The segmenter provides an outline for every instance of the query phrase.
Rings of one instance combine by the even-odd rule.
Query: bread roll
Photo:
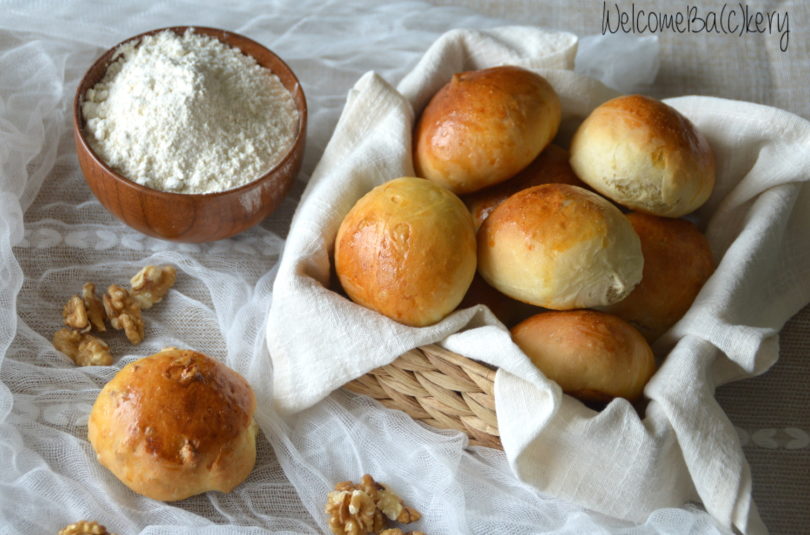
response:
[[[558,383],[564,392],[584,401],[606,402],[616,397],[622,397],[634,402],[641,397],[646,384],[655,371],[655,360],[652,350],[642,335],[630,325],[616,316],[591,310],[560,311],[547,312],[536,315],[518,324],[511,331],[514,342],[519,346],[546,377]]]
[[[501,203],[484,222],[478,233],[478,253],[479,271],[486,281],[504,294],[530,304],[556,310],[591,307],[615,303],[627,296],[642,277],[643,259],[639,239],[629,222],[615,206],[595,193],[568,184],[546,184],[522,190]]]
[[[422,113],[415,128],[414,151],[414,163],[417,175],[430,179],[458,194],[470,193],[512,177],[531,162],[550,142],[559,128],[561,113],[559,98],[549,83],[542,77],[528,70],[512,66],[504,66],[482,70],[455,74],[450,81],[434,95]]]
[[[627,216],[640,238],[644,261],[643,277],[640,283],[625,299],[604,309],[632,323],[651,343],[679,320],[689,308],[703,285],[715,269],[708,241],[695,224],[685,220],[663,218],[640,213],[631,213]]]
[[[179,500],[210,490],[229,492],[248,476],[255,464],[255,440],[257,428],[253,418],[256,403],[252,389],[241,376],[224,365],[200,353],[170,348],[126,365],[102,389],[91,410],[88,425],[88,437],[100,463],[133,491],[156,500],[170,501]]]
[[[551,144],[530,164],[515,176],[505,181],[467,196],[463,199],[472,213],[477,229],[482,224],[496,206],[514,193],[532,186],[548,183],[564,183],[584,187],[585,185],[574,173],[569,163],[569,152],[558,145]]]
[[[402,177],[378,186],[359,199],[343,220],[338,231],[335,246],[335,270],[343,288],[352,300],[406,325],[425,326],[439,321],[457,307],[472,281],[476,268],[476,240],[472,218],[462,201],[451,192],[436,184],[422,178]]]
[[[571,165],[578,176],[595,190],[625,207],[659,216],[680,217],[697,209],[709,198],[715,183],[715,162],[712,150],[706,139],[689,120],[673,108],[657,100],[639,95],[632,95],[615,98],[597,107],[578,128],[571,143]]]

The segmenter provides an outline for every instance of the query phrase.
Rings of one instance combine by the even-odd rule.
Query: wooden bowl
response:
[[[193,27],[195,32],[208,35],[239,49],[273,72],[292,95],[299,113],[298,131],[288,153],[276,166],[252,182],[234,189],[209,194],[189,194],[165,192],[146,187],[134,182],[112,169],[94,152],[85,139],[81,106],[85,93],[102,78],[115,51],[121,44],[166,30],[183,33],[189,26],[179,26],[153,30],[130,38],[107,51],[88,70],[81,81],[74,97],[73,114],[74,139],[80,165],[86,181],[98,200],[112,213],[126,224],[148,235],[177,242],[207,242],[230,237],[259,223],[277,207],[286,194],[300,168],[303,157],[307,122],[307,108],[305,96],[296,76],[283,60],[266,48],[243,36],[223,30],[203,27]]]

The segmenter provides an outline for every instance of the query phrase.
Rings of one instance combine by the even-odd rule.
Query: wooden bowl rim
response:
[[[87,69],[80,80],[73,99],[73,130],[83,150],[90,156],[94,163],[104,169],[107,175],[123,186],[134,189],[140,194],[160,197],[169,202],[174,199],[205,198],[236,196],[243,192],[254,188],[260,183],[277,178],[277,171],[287,166],[289,161],[295,157],[297,152],[302,150],[306,134],[308,110],[305,93],[297,76],[284,60],[267,47],[241,34],[213,27],[188,25],[190,26],[173,26],[154,29],[127,38],[106,50]],[[188,29],[196,31],[215,38],[227,45],[238,49],[244,54],[258,61],[256,57],[244,51],[241,46],[224,41],[220,36],[227,36],[242,44],[252,44],[276,60],[294,81],[294,90],[286,87],[292,96],[299,114],[297,132],[284,157],[265,173],[241,186],[225,190],[207,193],[179,193],[160,190],[141,185],[118,172],[108,165],[92,148],[85,138],[84,125],[81,109],[84,94],[91,88],[88,79],[90,74],[101,64],[109,64],[115,51],[124,44],[165,31],[172,31],[180,35]],[[97,84],[106,71],[107,65],[105,65],[101,75],[93,84]]]

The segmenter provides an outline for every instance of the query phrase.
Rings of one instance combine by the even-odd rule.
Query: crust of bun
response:
[[[414,131],[414,164],[417,174],[440,184],[457,194],[470,193],[512,177],[529,164],[551,141],[559,128],[561,113],[559,97],[549,83],[542,77],[528,70],[512,66],[502,66],[483,70],[458,73],[434,95],[421,114]]]
[[[622,397],[634,402],[641,397],[645,386],[656,369],[654,355],[649,345],[640,333],[628,323],[613,315],[590,310],[546,312],[533,316],[514,327],[511,332],[515,342],[546,377],[558,383],[565,392],[583,401],[598,402],[607,402],[616,397]]]
[[[353,301],[406,325],[425,326],[438,322],[458,306],[470,285],[476,270],[476,240],[472,217],[461,200],[445,188],[422,178],[400,177],[375,188],[357,202],[345,217],[338,230],[335,247],[335,270],[344,290]]]

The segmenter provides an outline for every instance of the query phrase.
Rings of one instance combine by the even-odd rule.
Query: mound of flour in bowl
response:
[[[86,93],[82,106],[88,141],[96,153],[109,165],[134,182],[158,190],[181,193],[211,193],[235,188],[255,180],[283,158],[297,133],[298,113],[291,95],[276,76],[239,50],[206,35],[189,31],[181,35],[167,30],[118,47],[102,80]]]

